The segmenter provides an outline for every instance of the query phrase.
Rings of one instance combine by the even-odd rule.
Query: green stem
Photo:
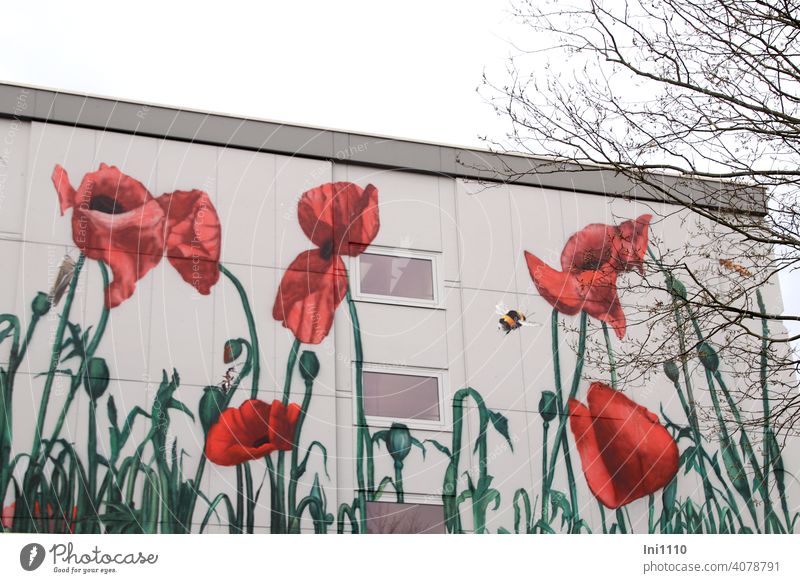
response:
[[[44,458],[48,457],[53,446],[60,433],[65,421],[72,402],[79,388],[83,378],[89,361],[93,357],[106,329],[109,316],[109,309],[103,304],[100,317],[91,340],[85,348],[84,352],[84,356],[78,370],[77,374],[73,377],[70,388],[62,408],[50,439],[45,446]],[[107,289],[109,282],[108,272],[104,263],[97,262],[101,270],[103,290]]]
[[[611,382],[612,388],[617,389],[617,374],[615,360],[611,343],[608,327],[605,321],[602,321],[602,327],[607,351],[610,370]]]
[[[718,396],[714,384],[712,373],[706,369],[705,373],[713,405],[719,426],[721,442],[734,458],[737,465],[743,467],[741,459],[736,448],[732,446],[732,441],[729,434],[722,414]],[[740,492],[745,501],[756,528],[759,533],[761,532],[753,499],[752,493],[746,479],[743,482],[744,493]]]
[[[257,398],[259,384],[260,368],[260,356],[259,343],[253,313],[245,290],[238,278],[231,273],[221,262],[219,265],[220,270],[234,285],[238,293],[246,318],[253,352],[252,361],[252,374],[251,399]]]
[[[741,433],[740,441],[743,450],[754,472],[754,480],[765,506],[765,522],[764,524],[766,533],[770,533],[770,517],[773,511],[769,493],[765,486],[766,482],[765,475],[768,469],[761,470],[748,435],[745,430],[739,410],[735,403],[723,378],[719,371],[715,371],[713,375],[720,387],[726,399],[728,406]]]
[[[616,508],[616,518],[619,531],[623,534],[627,534],[627,529],[625,523],[625,517],[623,512],[621,508]]]
[[[298,469],[299,446],[303,423],[309,408],[313,390],[313,380],[310,379],[305,381],[305,392],[303,401],[296,425],[295,432],[292,444],[291,458],[290,481],[288,491],[288,506],[289,522],[288,533],[299,533],[301,516],[297,513],[296,494],[299,479],[303,473]]]
[[[11,456],[11,446],[13,438],[13,391],[17,370],[23,360],[32,337],[40,318],[37,313],[32,312],[30,324],[20,346],[19,341],[19,322],[17,318],[13,317],[14,330],[9,361],[9,367],[7,371],[0,370],[0,507],[4,507],[5,496],[11,480],[11,475],[9,471],[9,467]],[[0,524],[0,532],[5,531]]]
[[[243,534],[244,514],[244,496],[243,473],[242,464],[236,466],[236,477],[237,481],[236,496],[236,513],[235,528],[237,534]]]
[[[770,469],[776,463],[782,466],[782,459],[771,459],[771,443],[774,438],[770,427],[771,415],[769,400],[768,371],[769,326],[766,317],[766,307],[760,289],[755,292],[762,319],[762,335],[760,361],[760,377],[762,389],[763,437],[763,474],[764,482],[763,487],[765,491],[769,492],[769,484],[768,480]],[[786,526],[786,532],[791,532],[792,526],[785,490],[781,481],[777,480],[782,510]],[[780,458],[779,451],[776,458]],[[767,510],[765,505],[765,514]]]
[[[277,480],[276,470],[271,458],[269,457],[265,457],[270,483],[270,532],[273,534],[281,534],[281,514],[278,497]]]
[[[654,521],[654,495],[650,494],[648,497],[648,534],[655,534]]]
[[[355,376],[356,394],[356,415],[357,433],[356,468],[357,478],[360,527],[361,532],[366,532],[366,502],[367,492],[372,497],[374,493],[373,443],[367,423],[364,409],[363,386],[363,350],[360,325],[355,303],[352,297],[349,282],[346,297],[350,316],[353,328],[356,372]],[[367,479],[365,483],[364,468],[364,456],[366,453]]]
[[[290,399],[292,379],[301,343],[296,337],[292,345],[287,361],[286,373],[282,396],[282,402],[284,406],[288,405]]]
[[[549,422],[544,420],[543,427],[542,468],[542,517],[541,517],[543,524],[548,524],[548,503],[549,493],[547,481],[547,464],[548,454],[547,456]]]
[[[675,381],[675,386],[693,432],[696,445],[704,451],[702,444],[703,440],[699,425],[691,377],[688,367],[686,338],[684,331],[684,321],[682,317],[676,296],[672,293],[672,303],[673,315],[675,319],[680,352],[681,368],[686,388],[688,403],[685,403],[679,383]],[[709,509],[709,519],[712,533],[716,532],[716,522],[710,510],[712,502],[716,504],[715,494],[708,478],[704,456],[700,455],[699,467],[706,500],[706,505]],[[659,269],[668,281],[671,276],[648,246],[648,253],[657,264]]]
[[[285,451],[279,451],[278,456],[276,476],[276,489],[274,501],[278,504],[277,511],[274,515],[280,520],[279,527],[279,532],[283,533],[287,532],[289,514],[287,513],[285,491]],[[287,366],[282,398],[282,402],[284,406],[288,405],[290,399],[292,379],[301,343],[298,339],[294,339],[287,361]],[[290,503],[289,508],[289,512],[293,511]]]
[[[34,433],[31,455],[31,462],[35,464],[39,457],[43,429],[56,369],[59,363],[62,350],[64,333],[69,317],[79,277],[86,257],[81,253],[76,263],[69,286],[63,309],[58,324],[52,347],[49,369],[47,375],[44,389],[42,395]]]
[[[402,474],[403,464],[401,461],[395,461],[394,466],[395,473],[394,486],[395,486],[397,503],[404,503],[404,494]]]
[[[555,380],[559,421],[554,442],[554,448],[550,457],[547,490],[550,491],[554,479],[555,465],[560,448],[563,444],[565,461],[567,469],[571,500],[572,518],[571,532],[575,531],[575,525],[579,522],[578,511],[577,492],[566,433],[566,426],[568,418],[565,409],[565,403],[562,397],[558,342],[558,314],[554,309],[552,320],[552,345],[554,369],[557,371]],[[576,365],[574,371],[571,389],[567,401],[575,398],[579,387],[585,358],[587,324],[588,314],[583,310],[581,313]]]
[[[597,500],[598,507],[600,512],[603,534],[608,534],[607,523],[606,519],[605,508],[601,502]]]
[[[244,469],[246,501],[246,532],[250,534],[254,533],[255,509],[254,490],[251,470],[249,462],[243,463]]]
[[[88,447],[88,497],[92,506],[91,511],[94,515],[91,519],[89,528],[86,532],[98,532],[95,527],[99,525],[97,514],[100,501],[96,499],[97,483],[97,470],[98,466],[97,451],[97,433],[96,410],[96,399],[90,399],[89,408],[89,424]]]

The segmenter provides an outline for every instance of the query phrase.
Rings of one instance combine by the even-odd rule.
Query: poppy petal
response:
[[[616,227],[603,224],[594,223],[588,225],[570,237],[563,248],[561,256],[561,266],[564,271],[577,270],[595,270],[608,263],[612,256],[612,242],[616,233]]]
[[[134,294],[137,281],[158,264],[162,258],[163,242],[161,227],[163,213],[155,201],[151,201],[141,207],[122,214],[112,215],[96,211],[86,210],[76,206],[73,216],[73,238],[76,244],[86,256],[92,259],[104,261],[112,271],[113,280],[106,290],[106,306],[110,309],[116,307]]]
[[[232,466],[264,457],[277,450],[291,450],[293,442],[296,424],[300,409],[298,405],[293,403],[286,406],[276,400],[271,405],[256,399],[246,400],[239,408],[229,408],[222,412],[218,420],[209,430],[206,440],[205,452],[208,459],[217,465]],[[288,440],[284,439],[284,435],[290,435]]]
[[[301,228],[309,239],[322,250],[325,256],[332,254],[357,256],[377,235],[379,229],[378,190],[371,184],[364,189],[351,182],[327,183],[303,193],[298,205],[298,217]]]
[[[105,262],[112,271],[113,280],[105,292],[105,304],[109,309],[117,306],[133,294],[138,280],[159,263],[163,252],[163,211],[144,186],[134,179],[121,173],[116,167],[101,164],[100,170],[85,175],[77,191],[72,191],[66,171],[56,164],[52,177],[59,197],[62,213],[68,208],[73,208],[72,225],[73,242],[88,258]]]
[[[56,164],[52,174],[51,178],[56,189],[59,199],[61,215],[63,216],[66,210],[73,207],[75,203],[75,198],[76,192],[70,183],[67,171],[61,166]]]
[[[525,251],[525,257],[529,272],[541,296],[552,306],[561,313],[571,315],[579,313],[583,304],[584,294],[581,289],[580,284],[570,272],[561,272],[554,269],[533,254]]]
[[[597,498],[609,508],[616,508],[653,493],[667,485],[678,471],[679,455],[677,445],[667,430],[660,423],[657,416],[645,408],[637,404],[622,393],[600,382],[595,382],[590,386],[587,397],[588,408],[573,399],[569,404],[571,429],[574,435],[585,475],[590,488]]]
[[[297,421],[301,410],[297,404],[291,403],[285,407],[280,400],[275,400],[272,404],[270,411],[269,426],[270,443],[273,443],[278,450],[291,450],[292,448]]]
[[[185,281],[195,287],[200,294],[208,295],[213,285],[217,283],[220,275],[219,264],[221,241],[221,227],[217,213],[207,193],[199,190],[177,191],[159,196],[157,200],[165,215],[165,240],[166,254],[169,261]]]
[[[335,311],[346,294],[347,284],[346,270],[341,258],[334,256],[324,260],[319,249],[301,252],[284,273],[278,290],[273,308],[273,319],[283,322],[283,326],[291,330],[297,339],[306,344],[319,344],[324,340],[332,327]]]
[[[582,468],[589,487],[593,494],[608,508],[616,508],[620,506],[611,476],[604,462],[594,429],[592,417],[587,407],[575,399],[570,399],[568,403],[570,426],[581,461]]]
[[[594,426],[598,442],[606,444],[602,453],[607,469],[612,474],[622,505],[654,492],[667,484],[678,471],[679,456],[677,446],[670,434],[660,423],[657,416],[634,402],[622,393],[602,383],[596,382],[590,386],[587,398],[589,408],[595,421]]]
[[[652,214],[644,214],[633,220],[628,220],[620,224],[618,228],[618,235],[613,242],[614,267],[620,271],[631,271],[635,270],[644,275],[643,259],[647,251],[649,226],[652,219]]]
[[[592,317],[605,322],[612,326],[618,338],[624,338],[626,330],[626,318],[618,297],[616,281],[617,281],[617,273],[607,265],[603,270],[579,272],[575,277],[580,283],[580,294],[584,299],[582,308]]]

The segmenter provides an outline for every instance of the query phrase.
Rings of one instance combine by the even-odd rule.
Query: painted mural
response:
[[[364,407],[364,349],[358,311],[345,259],[363,254],[375,240],[383,221],[392,221],[390,210],[381,213],[378,187],[344,182],[324,183],[301,194],[296,207],[298,226],[310,243],[282,273],[270,316],[295,336],[285,367],[284,385],[270,402],[262,400],[262,368],[258,320],[235,266],[221,263],[221,224],[210,195],[201,189],[152,195],[142,183],[111,165],[102,164],[77,182],[58,164],[53,170],[54,202],[71,225],[74,250],[67,255],[51,289],[31,297],[29,315],[0,315],[0,346],[8,355],[0,374],[0,502],[3,531],[61,533],[204,533],[212,521],[222,522],[230,533],[259,533],[255,507],[268,505],[271,533],[366,533],[369,502],[405,502],[404,477],[412,450],[441,470],[439,496],[446,533],[624,533],[634,531],[627,505],[644,498],[648,509],[647,533],[794,533],[800,513],[792,512],[781,451],[771,427],[764,427],[766,448],[758,454],[743,426],[732,427],[723,407],[739,419],[741,406],[732,399],[716,352],[685,302],[685,286],[663,269],[647,237],[652,216],[644,215],[613,225],[589,224],[566,241],[558,271],[529,250],[523,253],[533,285],[552,309],[549,325],[552,347],[553,385],[539,395],[538,414],[542,430],[541,459],[536,458],[539,491],[518,487],[511,500],[503,498],[491,469],[490,436],[514,449],[509,418],[486,401],[491,387],[460,387],[450,401],[449,441],[420,436],[399,419],[386,428],[371,427]],[[222,355],[227,371],[219,384],[211,379],[196,404],[179,399],[180,370],[163,371],[150,411],[138,406],[122,411],[111,387],[112,364],[96,354],[116,308],[135,297],[137,285],[164,259],[187,285],[185,293],[214,294],[221,284],[236,290],[249,333],[226,341]],[[663,369],[679,400],[683,415],[674,419],[634,402],[617,380],[614,343],[626,341],[626,316],[617,293],[617,280],[634,271],[643,272],[648,255],[670,285],[676,323],[692,322],[696,337],[680,339],[682,352],[694,345],[716,413],[718,442],[701,434],[688,362],[668,362]],[[329,444],[303,432],[322,364],[314,348],[327,338],[340,307],[350,320],[354,353],[354,456],[356,488],[337,508],[328,494],[338,486],[328,476]],[[14,385],[40,320],[55,311],[58,323],[35,397],[32,440],[22,443],[13,400],[31,398]],[[104,300],[96,323],[83,327],[73,319],[81,281],[90,266],[99,271]],[[608,378],[584,379],[587,329],[598,325],[606,344]],[[578,319],[574,370],[562,371],[562,321]],[[87,441],[74,442],[62,434],[66,417],[86,402]],[[202,451],[173,437],[169,427],[180,417],[197,429]],[[210,464],[226,474],[236,493],[218,491],[203,477]],[[596,525],[580,514],[589,501],[579,499],[579,484],[586,484],[602,520]],[[527,316],[511,309],[499,320],[503,332],[518,334]],[[489,518],[502,504],[514,506],[513,524],[490,528]],[[52,406],[53,385],[57,375],[68,378],[67,398]],[[698,479],[703,487],[696,496],[679,497],[678,482]],[[393,473],[379,476],[374,459],[381,449],[390,455]],[[291,402],[293,379],[305,387],[301,402]],[[309,474],[312,455],[323,460],[323,471]],[[190,476],[184,470],[187,455],[200,459]],[[97,424],[99,409],[104,409],[111,426]],[[769,385],[763,380],[764,407],[769,408]],[[111,450],[97,447],[102,432]]]

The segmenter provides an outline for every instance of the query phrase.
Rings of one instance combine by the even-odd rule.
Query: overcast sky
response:
[[[501,80],[507,58],[522,46],[527,49],[547,39],[532,38],[511,18],[507,0],[410,0],[394,5],[368,0],[241,3],[233,0],[211,4],[139,1],[126,11],[109,2],[71,2],[16,2],[3,4],[4,58],[0,60],[0,80],[281,121],[461,145],[485,146],[479,135],[501,140],[506,126],[477,91],[484,71],[496,80]],[[788,310],[800,314],[800,295],[789,292],[800,288],[800,277],[785,278],[783,293]]]
[[[481,145],[476,135],[501,132],[500,124],[489,105],[476,93],[484,67],[501,71],[512,48],[508,43],[512,27],[507,1],[437,0],[402,2],[402,9],[391,10],[388,4],[373,1],[221,2],[208,7],[162,1],[137,1],[133,10],[119,10],[107,2],[85,2],[80,12],[72,2],[5,3],[3,8],[5,57],[0,65],[0,79],[117,97],[320,126],[467,145]]]

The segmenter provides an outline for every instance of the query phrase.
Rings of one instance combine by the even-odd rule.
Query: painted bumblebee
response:
[[[514,330],[521,328],[525,324],[526,318],[524,314],[516,310],[512,309],[503,314],[499,321],[499,329],[503,331],[507,334]]]
[[[532,326],[535,324],[528,322],[526,316],[521,310],[510,309],[501,303],[497,305],[495,310],[498,315],[502,315],[498,322],[499,322],[498,329],[506,333],[507,334],[524,326]]]

